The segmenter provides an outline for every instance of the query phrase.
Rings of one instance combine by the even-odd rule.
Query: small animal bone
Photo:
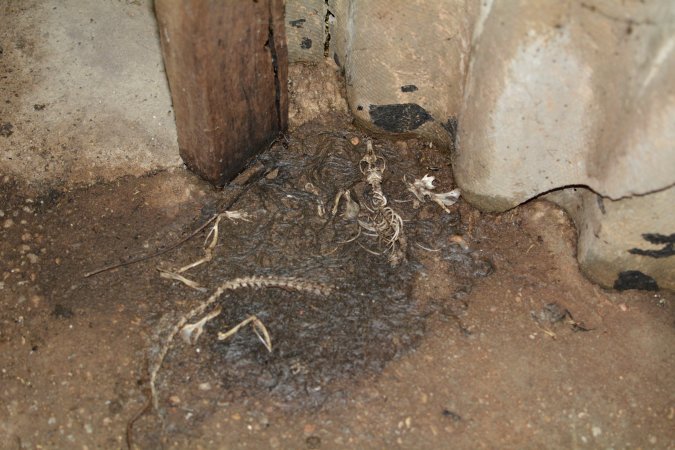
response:
[[[436,203],[446,212],[450,212],[448,208],[456,203],[460,196],[460,189],[455,189],[445,193],[438,193],[432,192],[436,187],[434,184],[435,177],[426,175],[420,179],[416,179],[411,183],[409,183],[404,179],[409,191],[421,202],[425,202],[427,198]]]
[[[193,324],[187,324],[183,326],[180,332],[181,337],[187,344],[195,345],[198,339],[202,333],[204,327],[206,323],[221,314],[221,308],[218,308],[213,311],[205,316],[197,322]]]

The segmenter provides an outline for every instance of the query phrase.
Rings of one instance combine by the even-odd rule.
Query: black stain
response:
[[[415,85],[409,84],[411,85],[405,85],[401,86],[401,91],[405,93],[414,92],[418,90],[417,86]]]
[[[370,105],[369,110],[370,116],[373,124],[386,131],[397,133],[401,133],[415,130],[425,123],[434,119],[424,108],[414,103],[407,103],[405,104],[375,105]]]
[[[338,67],[342,67],[341,66],[338,54],[335,51],[333,54],[333,58],[335,62]]]
[[[362,105],[358,105],[357,108],[358,111],[362,111],[364,109]]]
[[[442,127],[447,131],[451,138],[453,145],[456,144],[457,133],[458,129],[458,122],[456,117],[449,117],[445,123],[441,123]]]
[[[637,270],[631,270],[627,271],[624,271],[618,274],[618,278],[614,281],[614,289],[621,291],[633,289],[651,291],[658,291],[659,289],[657,282],[651,277]]]
[[[5,122],[0,124],[0,136],[7,137],[9,137],[12,133],[13,135],[13,125],[9,122]]]
[[[303,26],[306,21],[306,19],[297,19],[295,20],[290,20],[289,23],[292,27],[299,28],[303,28]]]
[[[34,104],[33,106],[34,110],[39,111],[41,111],[45,109],[46,105],[44,104]]]
[[[654,258],[660,258],[669,257],[675,255],[675,233],[669,235],[665,235],[654,233],[647,233],[642,235],[643,238],[650,243],[656,245],[663,245],[663,248],[656,250],[649,250],[634,248],[629,250],[629,253],[633,254],[646,256]]]
[[[308,49],[312,47],[312,41],[310,38],[304,37],[303,37],[301,42],[300,47],[304,49]]]

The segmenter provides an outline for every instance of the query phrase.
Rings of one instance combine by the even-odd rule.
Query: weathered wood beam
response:
[[[172,95],[181,157],[189,168],[216,185],[223,185],[236,175],[250,158],[268,146],[287,126],[288,105],[287,82],[287,52],[284,25],[284,6],[282,0],[156,0],[155,4],[166,71]]]

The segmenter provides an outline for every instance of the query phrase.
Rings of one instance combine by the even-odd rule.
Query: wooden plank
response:
[[[159,26],[164,61],[173,101],[181,157],[189,168],[216,185],[223,185],[240,172],[250,158],[268,146],[287,126],[288,105],[287,82],[287,52],[284,25],[284,0],[155,0],[155,8]]]

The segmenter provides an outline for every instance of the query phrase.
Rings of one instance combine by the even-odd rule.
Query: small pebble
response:
[[[38,256],[32,253],[28,253],[30,254],[27,254],[27,258],[28,258],[31,264],[35,264],[38,262],[39,258]]]
[[[11,219],[6,219],[3,224],[3,228],[7,229],[13,226],[14,225],[14,221]]]
[[[200,391],[207,391],[211,390],[211,384],[207,382],[203,382],[205,383],[200,383],[198,387]]]
[[[593,437],[597,437],[601,435],[602,433],[601,427],[593,426],[591,432],[592,430],[592,433]]]
[[[359,144],[360,143],[360,139],[356,136],[355,136],[350,139],[351,144],[355,146]]]

